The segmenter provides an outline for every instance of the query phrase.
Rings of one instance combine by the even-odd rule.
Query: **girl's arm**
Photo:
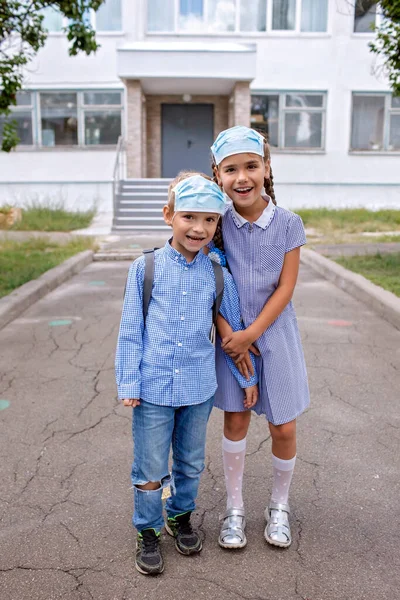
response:
[[[225,352],[231,356],[242,354],[248,350],[250,345],[254,343],[275,320],[284,309],[291,299],[294,291],[298,275],[300,260],[300,246],[285,254],[284,262],[277,289],[275,291],[268,300],[259,315],[249,327],[243,331],[239,331],[229,334],[222,338],[222,347]]]

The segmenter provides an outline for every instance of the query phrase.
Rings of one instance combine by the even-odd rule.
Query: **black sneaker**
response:
[[[146,529],[137,534],[136,555],[136,560],[135,565],[137,570],[144,575],[156,575],[162,573],[164,569],[164,564],[159,545],[160,539],[160,533],[158,533],[153,529]]]
[[[200,552],[202,548],[202,542],[197,531],[193,530],[190,520],[191,512],[187,512],[172,518],[168,518],[165,528],[168,534],[169,534],[175,538],[175,545],[178,552],[185,555],[189,555]]]

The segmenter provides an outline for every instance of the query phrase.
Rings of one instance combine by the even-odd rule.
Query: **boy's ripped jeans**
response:
[[[133,524],[139,532],[148,528],[154,528],[158,533],[164,525],[162,510],[162,488],[170,484],[172,496],[166,501],[167,516],[171,517],[194,510],[198,489],[200,476],[204,468],[206,432],[207,424],[213,403],[213,397],[200,404],[182,407],[165,407],[142,401],[140,405],[133,409],[133,418],[134,460],[132,470],[132,481],[134,492],[134,507]],[[162,482],[158,490],[142,490],[136,486],[151,482]],[[168,463],[169,453],[171,446],[173,455],[172,478],[169,472]]]

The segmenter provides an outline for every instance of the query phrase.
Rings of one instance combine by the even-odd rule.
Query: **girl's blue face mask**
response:
[[[244,153],[251,153],[259,155],[264,158],[264,137],[256,131],[250,128],[242,126],[236,126],[223,131],[219,134],[211,148],[214,159],[217,166],[227,157],[235,154]]]

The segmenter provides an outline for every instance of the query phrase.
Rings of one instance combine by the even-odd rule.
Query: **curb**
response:
[[[59,265],[49,270],[36,279],[28,282],[24,284],[6,296],[0,299],[0,329],[17,317],[34,303],[79,272],[86,266],[93,261],[93,250],[86,250],[66,260]]]
[[[124,251],[99,251],[93,256],[93,261],[132,261],[141,256],[143,253],[141,250],[137,252],[128,250]]]
[[[301,262],[310,267],[327,279],[331,281],[338,287],[358,299],[371,308],[400,331],[400,299],[394,294],[376,285],[361,275],[350,271],[340,265],[310,249],[301,249]]]

